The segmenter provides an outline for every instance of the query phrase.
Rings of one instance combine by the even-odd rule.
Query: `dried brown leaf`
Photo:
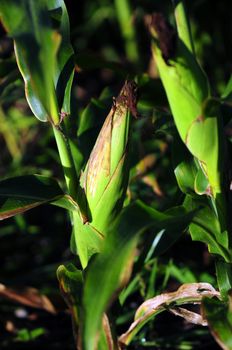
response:
[[[177,291],[168,293],[164,293],[148,300],[143,303],[137,310],[135,316],[135,321],[131,325],[127,332],[121,335],[119,339],[119,343],[128,345],[134,335],[138,332],[147,321],[157,314],[163,311],[167,310],[172,311],[179,316],[183,317],[189,321],[193,320],[193,323],[200,322],[204,323],[200,315],[197,316],[187,310],[183,311],[181,308],[177,309],[177,305],[189,304],[193,304],[201,302],[202,298],[206,296],[209,297],[220,297],[220,293],[213,288],[210,284],[206,283],[192,283],[188,284],[183,284]]]
[[[15,289],[8,287],[3,284],[0,284],[0,297],[3,297],[9,299],[13,301],[30,307],[42,309],[46,311],[54,314],[56,311],[53,305],[50,300],[46,296],[41,294],[38,290],[34,288],[28,287],[21,289]]]
[[[170,312],[177,316],[179,316],[183,318],[188,322],[194,324],[200,325],[203,326],[207,326],[207,321],[199,314],[195,312],[188,310],[184,308],[178,307],[173,308],[169,309]]]

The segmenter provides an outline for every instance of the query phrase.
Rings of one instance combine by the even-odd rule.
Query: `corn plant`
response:
[[[208,245],[209,252],[215,255],[215,261],[218,284],[222,297],[226,300],[231,289],[231,263],[230,226],[228,194],[229,190],[228,179],[225,175],[225,156],[226,148],[221,107],[223,101],[212,96],[208,80],[197,61],[188,21],[183,1],[176,4],[175,13],[177,28],[177,32],[170,25],[161,14],[154,14],[150,20],[150,29],[153,40],[152,50],[168,99],[169,103],[181,141],[177,140],[174,156],[176,164],[175,173],[179,186],[186,196],[184,202],[187,207],[193,208],[202,205],[203,209],[195,216],[189,228],[192,239],[202,241]],[[186,155],[186,147],[190,154]]]
[[[38,174],[31,174],[5,179],[0,182],[0,218],[5,219],[44,204],[59,206],[68,211],[72,229],[70,248],[74,256],[78,256],[80,263],[72,262],[58,266],[57,275],[61,292],[71,312],[75,347],[84,350],[122,349],[132,341],[143,326],[152,318],[166,309],[194,324],[209,325],[217,341],[226,349],[231,349],[231,333],[230,294],[232,279],[231,270],[232,256],[230,238],[229,207],[224,175],[225,151],[221,105],[223,100],[212,96],[208,80],[197,61],[190,29],[184,6],[181,1],[176,5],[175,12],[177,29],[172,28],[162,14],[154,14],[148,19],[152,42],[152,50],[169,103],[177,131],[173,141],[174,172],[180,189],[185,195],[183,204],[161,212],[140,200],[132,201],[128,193],[131,165],[130,160],[133,125],[142,119],[137,109],[138,96],[136,83],[132,80],[126,80],[117,97],[112,98],[112,105],[85,164],[80,159],[80,139],[81,129],[88,130],[88,123],[84,118],[78,129],[76,139],[70,129],[71,111],[71,91],[74,74],[74,52],[70,42],[68,14],[63,0],[40,1],[24,0],[0,0],[0,16],[6,30],[13,39],[17,64],[24,81],[26,99],[35,117],[52,129],[64,175],[64,181]],[[217,287],[204,282],[184,284],[174,292],[151,297],[139,306],[130,327],[120,336],[115,333],[115,325],[108,311],[112,302],[124,297],[131,278],[133,266],[139,258],[137,248],[141,239],[148,232],[152,232],[152,243],[156,242],[156,252],[150,246],[147,254],[157,256],[172,246],[188,227],[192,240],[199,240],[208,245],[209,252],[216,257]],[[127,40],[126,46],[133,60],[138,64],[138,55],[136,47],[134,31],[127,32],[122,20],[121,25]],[[187,310],[182,306],[195,303],[202,304],[202,314]],[[117,9],[121,13],[122,1],[115,1]],[[231,91],[229,84],[226,95]]]

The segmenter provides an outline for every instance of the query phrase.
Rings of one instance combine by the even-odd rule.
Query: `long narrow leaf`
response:
[[[100,330],[102,316],[113,296],[126,282],[129,278],[133,261],[135,248],[140,234],[149,228],[170,228],[178,224],[182,231],[184,224],[186,227],[193,217],[193,212],[187,213],[182,211],[179,215],[170,215],[161,213],[138,201],[124,210],[118,220],[110,231],[106,238],[103,250],[90,264],[86,276],[86,280],[84,288],[83,301],[83,350],[94,350],[97,340],[97,335]]]
[[[64,193],[55,179],[50,178],[45,176],[37,175],[28,175],[12,178],[6,179],[0,182],[0,220],[2,220],[26,211],[33,208],[46,203],[50,202],[55,205],[65,208],[69,210],[77,210],[78,208],[77,203],[69,196]]]

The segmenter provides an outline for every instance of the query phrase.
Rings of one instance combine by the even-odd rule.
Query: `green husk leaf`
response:
[[[119,212],[122,206],[127,186],[129,173],[128,162],[128,150],[130,123],[132,108],[136,109],[135,83],[126,81],[119,95],[113,104],[112,108],[105,121],[90,156],[84,172],[81,179],[82,185],[87,199],[89,212],[89,220],[95,228],[104,233],[107,226],[114,219],[115,213]],[[105,204],[107,198],[107,207]]]
[[[195,190],[194,185],[199,166],[194,158],[186,148],[184,144],[178,136],[176,136],[173,143],[172,154],[173,161],[174,165],[174,171],[178,185],[182,192],[186,194],[190,194],[195,195]]]
[[[74,213],[73,218],[73,230],[71,238],[71,249],[73,253],[79,255],[83,269],[87,266],[88,262],[93,255],[100,252],[103,244],[104,236],[101,232],[96,229],[88,222],[84,222],[82,217],[81,217],[80,213]]]
[[[177,40],[176,45],[174,42],[167,45],[175,45],[175,52],[172,58],[170,57],[169,62],[165,62],[157,39],[157,35],[153,19],[150,29],[153,37],[153,44],[152,49],[159,72],[162,81],[165,89],[177,128],[183,141],[185,140],[189,127],[197,116],[201,115],[201,106],[203,102],[209,95],[209,89],[207,79],[199,66],[193,54],[188,49],[181,40]]]
[[[222,151],[221,147],[222,143],[220,139],[221,132],[220,123],[220,112],[219,103],[215,100],[209,97],[210,93],[208,83],[205,75],[196,60],[194,55],[188,48],[180,38],[174,36],[173,31],[161,14],[154,14],[150,28],[153,38],[153,44],[152,48],[155,59],[168,99],[169,103],[180,137],[194,157],[198,160],[201,165],[210,184],[210,192],[215,199],[222,191],[221,186],[221,180],[222,176],[220,171],[223,167]],[[224,206],[220,203],[219,205]]]
[[[192,154],[199,160],[204,171],[209,180],[213,195],[216,196],[216,194],[221,192],[221,174],[220,172],[223,167],[223,160],[221,156],[221,152],[219,139],[220,131],[220,125],[218,117],[220,113],[219,112],[219,107],[218,102],[211,99],[206,101],[202,109],[202,114],[197,116],[194,120],[190,126],[186,135],[185,141],[186,145]]]
[[[200,166],[199,168],[196,175],[194,183],[194,188],[196,193],[200,195],[206,194],[210,194],[210,186],[207,178],[204,172]]]
[[[102,240],[108,231],[109,227],[119,214],[122,208],[128,184],[129,172],[129,161],[128,157],[129,137],[131,114],[136,114],[136,84],[131,81],[126,81],[119,95],[114,101],[113,105],[105,121],[94,146],[85,169],[81,177],[80,181],[82,188],[82,192],[80,191],[79,197],[82,202],[83,213],[82,217],[76,215],[72,239],[72,250],[80,255],[81,263],[85,266],[92,255],[101,250]]]

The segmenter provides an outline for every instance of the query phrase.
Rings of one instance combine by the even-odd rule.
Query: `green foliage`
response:
[[[154,14],[149,25],[150,35],[145,31],[143,19],[145,13],[156,8],[148,2],[140,5],[127,1],[115,0],[113,4],[108,0],[85,3],[83,16],[71,31],[73,48],[71,44],[69,17],[63,0],[40,1],[24,0],[2,0],[0,4],[0,16],[6,30],[14,42],[16,63],[14,57],[0,58],[0,133],[7,152],[2,161],[5,173],[0,183],[0,219],[12,218],[0,228],[1,237],[14,234],[13,222],[19,234],[34,233],[36,240],[40,227],[30,223],[31,214],[19,215],[33,208],[50,211],[54,206],[66,209],[66,217],[58,211],[53,218],[42,216],[38,219],[51,240],[43,245],[42,254],[48,255],[59,232],[67,239],[71,238],[71,252],[66,250],[67,242],[58,245],[62,254],[55,258],[52,273],[56,270],[61,293],[71,314],[75,346],[84,350],[119,350],[126,345],[168,347],[168,336],[165,329],[165,343],[158,339],[150,340],[159,334],[159,320],[155,316],[167,310],[193,324],[208,325],[213,336],[222,348],[231,349],[231,305],[232,272],[231,227],[228,171],[225,166],[230,149],[224,131],[230,133],[231,105],[231,78],[221,98],[214,98],[207,76],[198,62],[190,26],[183,1],[174,2],[174,17],[176,30],[169,25],[163,15]],[[16,342],[39,341],[47,330],[35,325],[34,329],[22,328],[14,332]],[[47,125],[38,128],[28,112],[22,93],[23,87],[18,70],[22,74],[27,101],[34,115]],[[95,37],[93,48],[103,48],[99,55],[84,50],[75,56],[74,49],[84,48]],[[191,238],[208,246],[208,252],[192,241],[191,254],[195,254],[192,262],[188,255],[186,240]],[[201,303],[203,313],[184,309],[183,304]],[[17,292],[6,297],[28,305],[24,295]],[[155,65],[146,46],[151,41]],[[78,73],[78,82],[74,81],[74,64]],[[216,268],[216,279],[211,271],[214,260]],[[116,48],[110,27],[115,28]],[[113,42],[104,44],[108,34]],[[118,86],[122,85],[122,80],[126,81],[118,95]],[[12,273],[12,266],[8,261],[7,271]],[[7,294],[2,284],[0,293]],[[53,149],[53,137],[58,149]],[[125,331],[120,337],[121,327],[125,327]],[[177,347],[186,346],[176,341]],[[168,10],[167,5],[157,5]],[[83,88],[83,76],[87,83]],[[176,331],[182,334],[182,326]],[[172,147],[172,162],[169,154]],[[65,175],[62,181],[61,169]],[[215,296],[219,299],[206,299]]]
[[[188,196],[187,196],[185,200],[185,205],[188,210],[193,210],[194,208],[198,208],[202,206],[202,210],[199,211],[194,218],[189,228],[191,235],[193,240],[197,240],[205,242],[208,246],[210,252],[222,256],[227,262],[231,262],[231,252],[228,239],[228,232],[221,232],[219,223],[218,218],[211,206],[210,202],[206,199],[194,199]]]
[[[179,207],[179,213],[177,210],[174,215],[161,213],[151,208],[140,202],[136,202],[125,209],[114,224],[114,228],[111,229],[106,239],[102,253],[100,254],[91,262],[86,275],[86,280],[84,288],[83,305],[84,314],[83,319],[83,345],[84,349],[90,349],[94,348],[94,340],[99,328],[103,313],[115,293],[126,284],[130,277],[136,245],[139,239],[139,235],[149,228],[169,228],[175,225],[179,225],[181,231],[185,228],[193,215],[193,213],[184,213]],[[104,266],[113,266],[113,269],[105,269]],[[93,312],[96,317],[92,318]]]
[[[231,301],[229,296],[229,303],[223,303],[222,301],[215,299],[211,299],[205,298],[203,301],[203,310],[204,316],[207,320],[211,331],[216,340],[222,349],[228,350],[232,349],[232,340],[231,336],[232,326],[232,316],[230,307]]]
[[[53,124],[59,124],[60,117],[59,112],[70,113],[70,92],[73,76],[73,64],[72,60],[73,52],[69,42],[69,24],[65,6],[63,2],[59,0],[50,1],[48,6],[42,1],[34,3],[34,2],[25,0],[17,1],[2,1],[0,8],[0,15],[8,31],[15,41],[15,49],[18,65],[25,82],[25,91],[28,102],[35,116],[42,121],[52,120]],[[56,23],[55,30],[53,29],[52,20]],[[28,50],[30,46],[30,55]]]
[[[51,203],[69,210],[77,210],[78,208],[77,204],[73,201],[71,197],[64,194],[57,182],[53,179],[40,175],[29,175],[7,179],[0,182],[0,201],[1,205],[0,210],[0,219],[5,219],[10,217],[24,212],[30,209],[46,203]]]
[[[21,342],[27,342],[31,340],[33,340],[37,338],[46,333],[45,329],[41,328],[38,328],[31,331],[30,331],[26,329],[20,329],[17,334],[16,340],[20,341]]]
[[[208,245],[210,252],[222,256],[226,262],[231,262],[231,250],[229,240],[229,231],[226,200],[223,184],[224,176],[224,148],[223,133],[221,117],[220,102],[210,97],[210,93],[207,79],[196,60],[189,27],[186,21],[187,17],[183,5],[176,6],[177,30],[176,38],[173,31],[162,15],[153,15],[150,28],[153,39],[153,52],[166,93],[179,135],[187,148],[194,158],[189,155],[187,157],[182,145],[177,146],[182,153],[176,157],[175,175],[182,191],[189,194],[185,202],[188,207],[199,207],[201,200],[197,196],[207,195],[209,209],[197,215],[199,221],[197,226],[194,221],[190,226],[190,232],[193,239],[202,241]],[[205,229],[205,222],[215,222],[211,229]],[[218,275],[219,287],[224,295],[224,287]],[[225,268],[224,275],[229,272]],[[161,39],[165,39],[164,44]],[[228,290],[232,287],[228,285]]]

